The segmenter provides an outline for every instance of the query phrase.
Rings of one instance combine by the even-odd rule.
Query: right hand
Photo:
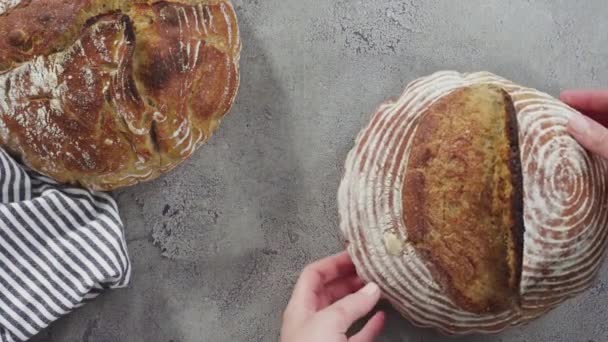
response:
[[[580,144],[590,151],[599,155],[608,160],[608,127],[608,94],[608,90],[597,91],[577,90],[562,91],[561,97],[562,101],[585,114],[585,115],[576,114],[571,117],[568,124],[568,131]]]

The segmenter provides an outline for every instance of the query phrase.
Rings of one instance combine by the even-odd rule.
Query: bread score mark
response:
[[[403,190],[403,208],[408,240],[428,266],[439,284],[454,302],[464,310],[476,313],[499,313],[519,306],[519,288],[522,270],[524,226],[523,221],[523,188],[517,117],[511,98],[503,89],[489,84],[483,84],[456,89],[433,104],[422,114],[414,138]]]

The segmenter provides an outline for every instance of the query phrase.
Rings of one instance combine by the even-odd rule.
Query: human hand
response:
[[[573,90],[562,92],[561,97],[562,101],[585,114],[572,116],[568,125],[569,133],[582,145],[587,149],[601,156],[608,160],[608,129],[604,126],[608,126],[608,90],[599,91]]]
[[[368,314],[378,302],[381,296],[380,290],[376,284],[371,283],[363,287],[363,283],[357,275],[353,264],[347,252],[343,252],[313,263],[304,269],[297,282],[291,299],[284,313],[281,337],[281,342],[310,342],[314,341],[331,342],[371,342],[378,336],[384,325],[385,315],[381,312],[376,313],[367,323],[361,331],[349,339],[346,333],[354,322]]]

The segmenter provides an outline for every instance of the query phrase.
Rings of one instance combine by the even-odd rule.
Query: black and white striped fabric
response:
[[[0,342],[27,340],[56,320],[107,289],[125,287],[129,282],[131,266],[129,261],[123,227],[115,201],[108,195],[60,185],[21,166],[0,149]]]

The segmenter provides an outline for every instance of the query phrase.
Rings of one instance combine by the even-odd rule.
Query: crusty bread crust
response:
[[[435,103],[421,117],[413,143],[403,190],[405,223],[409,240],[427,263],[440,284],[458,305],[471,312],[500,312],[517,305],[523,246],[523,199],[517,125],[513,104],[508,94],[498,87],[486,84],[458,89]]]
[[[111,190],[154,178],[178,165],[212,134],[233,104],[239,84],[239,59],[241,46],[235,12],[229,0],[154,1],[150,0],[113,1],[95,0],[32,0],[20,2],[0,15],[0,144],[30,167],[61,182],[79,184],[95,190]]]

